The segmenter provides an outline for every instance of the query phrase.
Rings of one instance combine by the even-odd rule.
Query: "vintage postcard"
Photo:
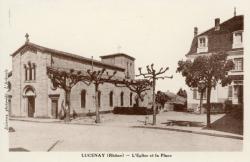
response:
[[[249,161],[246,156],[249,149],[246,139],[248,132],[248,102],[247,98],[248,50],[248,1],[217,1],[179,0],[175,1],[165,0],[127,0],[81,0],[72,1],[66,0],[0,0],[0,41],[2,90],[1,126],[1,161],[32,161],[37,160],[76,161],[116,160],[153,161],[163,160],[174,161],[217,161]]]

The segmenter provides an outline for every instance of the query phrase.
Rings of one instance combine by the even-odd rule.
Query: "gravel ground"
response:
[[[182,132],[141,128],[132,128],[127,126],[137,124],[141,124],[145,120],[145,116],[134,116],[106,114],[102,116],[102,123],[98,125],[94,125],[94,117],[90,118],[82,118],[72,121],[73,124],[51,123],[41,123],[10,120],[10,125],[17,131],[10,133],[10,148],[19,150],[23,149],[31,151],[242,151],[243,140],[234,139],[202,135]],[[158,124],[167,120],[179,120],[206,121],[205,115],[199,115],[171,112],[167,112],[158,115],[157,118]],[[222,117],[224,115],[212,115],[212,121],[216,120]]]

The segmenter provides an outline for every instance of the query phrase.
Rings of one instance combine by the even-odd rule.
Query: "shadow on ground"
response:
[[[26,149],[21,147],[16,147],[18,148],[9,148],[9,151],[12,152],[28,152],[30,151]]]
[[[160,124],[165,124],[169,126],[177,125],[178,126],[185,126],[190,127],[188,126],[193,127],[204,127],[204,123],[203,122],[189,121],[175,120],[168,120],[168,122],[162,123]]]
[[[211,129],[213,130],[226,132],[231,133],[242,135],[243,135],[243,109],[237,109],[231,112],[226,114],[221,118],[215,121],[211,124]],[[204,128],[202,129],[207,129],[205,128]]]

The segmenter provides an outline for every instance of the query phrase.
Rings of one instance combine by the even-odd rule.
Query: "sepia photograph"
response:
[[[78,158],[113,158],[154,160],[169,160],[177,158],[178,152],[182,153],[189,152],[191,157],[195,154],[204,152],[215,153],[223,158],[227,157],[223,153],[230,152],[244,159],[246,130],[245,121],[245,105],[246,101],[245,92],[247,68],[247,64],[244,58],[245,40],[245,19],[247,19],[246,1],[217,1],[179,0],[175,1],[165,0],[147,0],[123,1],[106,0],[102,1],[94,0],[73,1],[63,0],[9,0],[0,0],[0,49],[1,57],[2,101],[1,118],[3,125],[1,131],[1,139],[4,143],[0,150],[7,153],[3,159],[7,159],[16,152],[53,152],[64,153],[59,156],[67,156],[66,152],[78,152]],[[210,161],[215,161],[212,155]]]

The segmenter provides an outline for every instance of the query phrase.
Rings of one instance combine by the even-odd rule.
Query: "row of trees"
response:
[[[172,76],[162,76],[169,68],[162,69],[161,67],[159,71],[155,71],[154,64],[150,64],[152,65],[146,67],[147,72],[143,73],[141,68],[139,68],[139,76],[143,76],[144,79],[138,80],[127,80],[125,79],[121,80],[112,78],[115,76],[116,72],[110,74],[104,69],[96,71],[91,70],[87,70],[86,72],[72,70],[61,70],[53,68],[48,68],[47,71],[48,75],[52,82],[53,89],[62,88],[65,92],[66,116],[65,120],[68,121],[70,120],[70,95],[72,87],[79,82],[83,82],[87,85],[94,84],[95,86],[95,94],[96,116],[96,123],[100,122],[99,110],[97,93],[99,89],[99,85],[105,83],[109,83],[113,84],[118,87],[126,87],[132,91],[136,93],[140,100],[143,101],[142,93],[147,90],[151,90],[149,89],[152,88],[153,104],[153,125],[157,124],[156,123],[156,108],[155,103],[156,99],[160,104],[163,99],[164,102],[168,100],[167,96],[159,94],[160,98],[155,98],[155,90],[156,80],[168,78],[172,78]],[[232,82],[227,74],[231,70],[232,70],[234,66],[232,60],[227,60],[227,55],[223,52],[218,53],[213,53],[209,55],[200,56],[196,57],[193,61],[189,60],[184,61],[182,60],[178,62],[177,72],[181,73],[185,77],[185,81],[188,86],[193,88],[197,88],[201,94],[200,100],[202,103],[203,93],[207,92],[207,127],[210,127],[210,115],[211,103],[210,105],[211,89],[219,83],[224,86]],[[178,93],[179,96],[187,97],[185,90],[180,90]]]
[[[48,77],[51,79],[52,85],[53,90],[60,88],[64,90],[65,94],[65,107],[64,111],[65,115],[65,121],[70,121],[70,98],[71,90],[78,82],[82,82],[89,86],[89,85],[94,84],[95,90],[95,95],[96,117],[96,123],[100,123],[100,117],[99,110],[98,97],[99,85],[105,83],[110,83],[118,87],[127,87],[131,91],[136,93],[140,101],[143,101],[142,93],[153,88],[153,111],[154,109],[153,118],[153,124],[156,124],[156,120],[155,95],[155,88],[156,80],[159,79],[172,78],[165,76],[158,76],[164,73],[169,69],[167,68],[161,68],[157,73],[152,64],[151,67],[147,66],[147,73],[142,73],[140,67],[139,70],[140,74],[137,76],[143,76],[145,79],[130,80],[124,79],[115,79],[116,70],[111,75],[104,69],[96,71],[92,70],[87,70],[86,72],[82,71],[76,71],[73,69],[67,70],[69,69],[56,68],[48,67],[47,70]]]

